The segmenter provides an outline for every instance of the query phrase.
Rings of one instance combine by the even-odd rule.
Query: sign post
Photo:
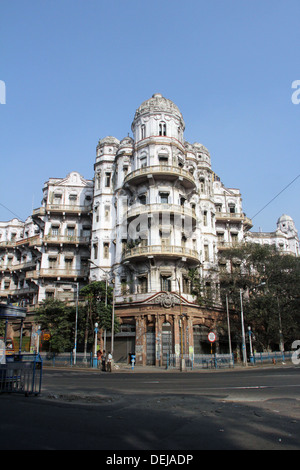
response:
[[[213,344],[216,340],[216,336],[214,332],[209,332],[208,337],[208,339],[211,344],[211,355],[212,353],[212,348]]]

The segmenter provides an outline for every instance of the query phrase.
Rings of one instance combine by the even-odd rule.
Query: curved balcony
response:
[[[180,180],[183,186],[188,189],[196,187],[196,183],[193,175],[188,171],[176,166],[162,165],[155,166],[148,166],[135,170],[126,176],[123,184],[128,184],[137,185],[148,181],[162,178],[165,180],[173,181]]]
[[[38,270],[30,271],[26,273],[26,279],[30,279],[49,278],[87,278],[89,275],[89,270],[85,268],[73,269],[64,269],[49,268],[43,269]]]
[[[123,261],[138,261],[139,259],[146,258],[160,257],[161,258],[184,258],[188,261],[198,264],[200,261],[200,254],[196,251],[185,247],[179,246],[172,246],[152,245],[147,246],[139,246],[129,249],[125,250],[123,254]]]
[[[196,221],[196,214],[194,210],[180,205],[165,203],[156,203],[152,204],[146,204],[144,205],[140,204],[129,209],[126,215],[127,219],[129,220],[143,214],[156,214],[154,213],[177,214],[181,216],[192,218]]]
[[[71,236],[66,236],[49,234],[45,236],[44,236],[43,240],[45,244],[61,244],[59,245],[68,244],[75,245],[77,246],[81,244],[85,245],[89,245],[90,241],[90,237],[78,236],[77,235]]]
[[[247,229],[251,229],[253,225],[251,219],[247,217],[244,213],[240,213],[220,212],[216,212],[215,217],[216,221],[231,223],[243,222],[243,223]]]
[[[43,216],[47,214],[45,213],[58,213],[67,214],[65,213],[72,214],[80,215],[83,214],[88,214],[91,212],[92,208],[91,204],[85,205],[75,205],[55,204],[51,203],[53,204],[48,204],[44,207],[41,207],[33,210],[33,216]]]

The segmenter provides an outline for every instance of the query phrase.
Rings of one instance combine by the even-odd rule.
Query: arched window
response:
[[[143,124],[141,127],[141,139],[144,139],[146,136],[146,126]]]

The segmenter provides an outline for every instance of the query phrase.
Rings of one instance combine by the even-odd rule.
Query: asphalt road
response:
[[[135,372],[102,373],[95,371],[44,369],[42,394],[38,397],[27,397],[4,394],[0,396],[0,450],[20,449],[41,450],[98,450],[123,452],[128,451],[195,451],[207,450],[300,450],[300,367],[285,366],[242,370],[207,371],[187,373],[173,372]]]

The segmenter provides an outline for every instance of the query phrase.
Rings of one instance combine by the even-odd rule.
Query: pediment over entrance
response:
[[[167,308],[171,308],[175,306],[176,305],[180,305],[180,297],[177,293],[169,292],[160,292],[149,298],[144,302],[147,304],[158,304],[162,307]],[[183,305],[187,305],[189,304],[181,295],[181,304]]]

